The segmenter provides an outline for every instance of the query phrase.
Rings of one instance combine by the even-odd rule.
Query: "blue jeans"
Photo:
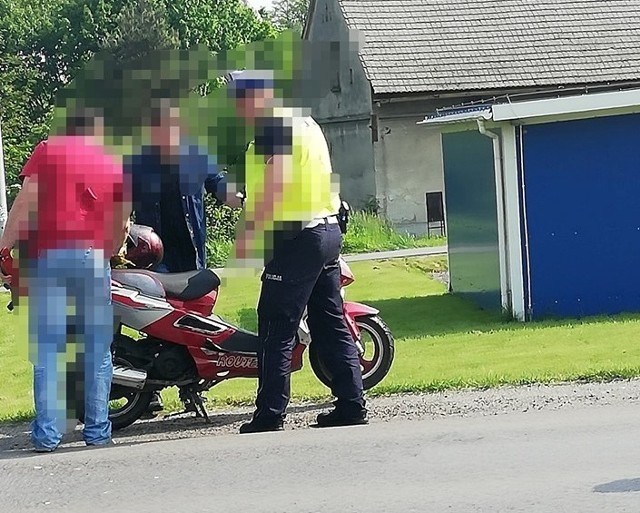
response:
[[[102,251],[69,248],[49,250],[41,254],[36,261],[31,262],[28,281],[29,303],[29,323],[31,358],[34,368],[34,393],[36,416],[32,424],[32,441],[36,448],[55,448],[60,442],[64,433],[76,425],[76,397],[84,397],[84,440],[89,445],[101,445],[111,440],[111,423],[108,418],[108,404],[113,371],[110,349],[113,332],[113,318],[110,289],[110,266]],[[68,340],[75,339],[75,349],[68,358]],[[68,374],[81,376],[75,383],[67,383]],[[69,320],[69,307],[75,311]],[[73,390],[70,398],[69,389]]]

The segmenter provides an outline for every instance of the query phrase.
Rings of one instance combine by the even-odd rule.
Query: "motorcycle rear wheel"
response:
[[[110,407],[109,418],[112,424],[112,430],[116,431],[122,429],[131,425],[141,418],[147,411],[153,398],[153,392],[145,390],[138,390],[117,385],[112,385],[110,393],[110,401],[120,400],[125,399],[125,405],[115,408]],[[84,424],[84,404],[78,404],[78,420]],[[116,356],[113,362],[133,367],[130,362]]]
[[[387,375],[393,362],[395,349],[393,336],[385,322],[377,315],[368,315],[355,318],[357,326],[364,333],[372,338],[374,354],[372,359],[367,359],[368,344],[364,342],[365,348],[365,355],[360,360],[363,378],[364,390],[369,390],[381,382]],[[326,365],[322,360],[316,345],[312,341],[309,347],[309,358],[312,369],[317,378],[327,387],[331,387],[332,376]]]
[[[109,415],[109,419],[112,423],[112,429],[115,431],[128,427],[137,421],[148,409],[153,397],[153,393],[149,391],[135,391],[131,390],[131,394],[127,397],[127,401],[122,407],[114,409],[110,409]],[[79,408],[78,420],[84,424],[84,408]],[[113,392],[115,387],[112,387],[112,394]],[[121,396],[116,399],[122,399]]]

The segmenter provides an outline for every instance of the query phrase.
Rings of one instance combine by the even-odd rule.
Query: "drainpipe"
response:
[[[485,120],[482,118],[478,118],[477,121],[479,132],[483,135],[487,136],[499,142],[500,139],[498,135],[493,132],[486,130],[485,124]]]
[[[505,213],[505,207],[506,203],[503,158],[503,150],[501,140],[499,135],[486,129],[485,120],[481,118],[477,118],[477,124],[479,133],[492,139],[497,145],[497,151],[495,152],[496,164],[496,171],[498,174],[496,182],[499,189],[498,194],[498,215],[502,220],[502,237],[504,244],[504,253],[500,254],[504,261],[504,271],[506,274],[504,278],[501,277],[501,285],[504,285],[505,302],[507,306],[509,313],[513,314],[510,280],[511,274],[508,241],[507,219]]]

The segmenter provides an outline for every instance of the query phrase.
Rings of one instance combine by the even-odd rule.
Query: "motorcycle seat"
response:
[[[136,290],[145,295],[156,298],[165,298],[166,294],[162,286],[157,279],[150,275],[149,271],[133,269],[113,269],[111,273],[112,280],[130,289]]]
[[[176,299],[182,301],[190,301],[201,297],[218,288],[221,283],[220,278],[211,270],[206,269],[179,273],[161,273],[146,271],[161,284],[168,298]]]

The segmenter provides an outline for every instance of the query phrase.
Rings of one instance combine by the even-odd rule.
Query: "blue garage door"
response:
[[[530,315],[535,318],[546,316],[577,316],[640,311],[640,115],[620,116],[523,127],[523,172],[525,187],[525,215],[529,241],[528,252],[530,277],[529,287]]]

